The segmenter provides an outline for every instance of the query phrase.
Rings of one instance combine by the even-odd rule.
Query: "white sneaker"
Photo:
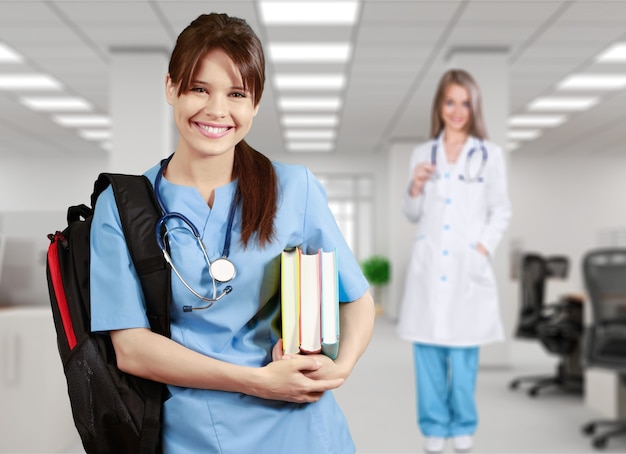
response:
[[[424,448],[426,453],[431,454],[437,454],[443,452],[445,443],[445,439],[440,437],[426,437],[425,444]]]
[[[454,450],[458,453],[467,453],[472,451],[473,445],[473,439],[471,435],[462,435],[453,437]]]

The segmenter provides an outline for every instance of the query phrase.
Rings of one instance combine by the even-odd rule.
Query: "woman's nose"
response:
[[[213,94],[208,97],[204,107],[204,112],[208,115],[215,118],[222,118],[226,116],[228,109],[226,99],[222,96]]]

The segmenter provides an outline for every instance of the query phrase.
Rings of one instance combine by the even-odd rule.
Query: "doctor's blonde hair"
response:
[[[480,139],[487,139],[487,134],[482,112],[482,104],[480,90],[475,80],[467,71],[460,69],[450,69],[441,78],[433,100],[431,115],[431,129],[430,134],[431,138],[437,137],[445,127],[441,115],[441,109],[445,100],[446,92],[449,86],[454,84],[464,87],[468,92],[470,99],[470,116],[467,133]]]

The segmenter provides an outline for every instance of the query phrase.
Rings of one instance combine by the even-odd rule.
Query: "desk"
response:
[[[626,385],[617,372],[611,370],[598,368],[587,368],[585,371],[585,396],[584,394],[585,405],[592,410],[598,413],[601,417],[609,419],[619,419],[626,418]],[[584,317],[585,323],[590,323],[592,316],[590,305],[587,304],[584,313]],[[582,298],[589,298],[586,294]]]
[[[585,405],[603,417],[609,419],[626,419],[626,386],[624,382],[616,372],[598,368],[590,368],[585,371]]]
[[[75,442],[77,435],[73,423],[62,365],[57,349],[56,338],[51,311],[48,306],[34,307],[0,307],[0,452],[62,452]]]

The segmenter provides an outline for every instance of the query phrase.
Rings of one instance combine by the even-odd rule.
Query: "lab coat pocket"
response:
[[[490,258],[479,252],[473,247],[470,253],[470,275],[473,282],[478,285],[491,287],[495,286],[495,281]]]

